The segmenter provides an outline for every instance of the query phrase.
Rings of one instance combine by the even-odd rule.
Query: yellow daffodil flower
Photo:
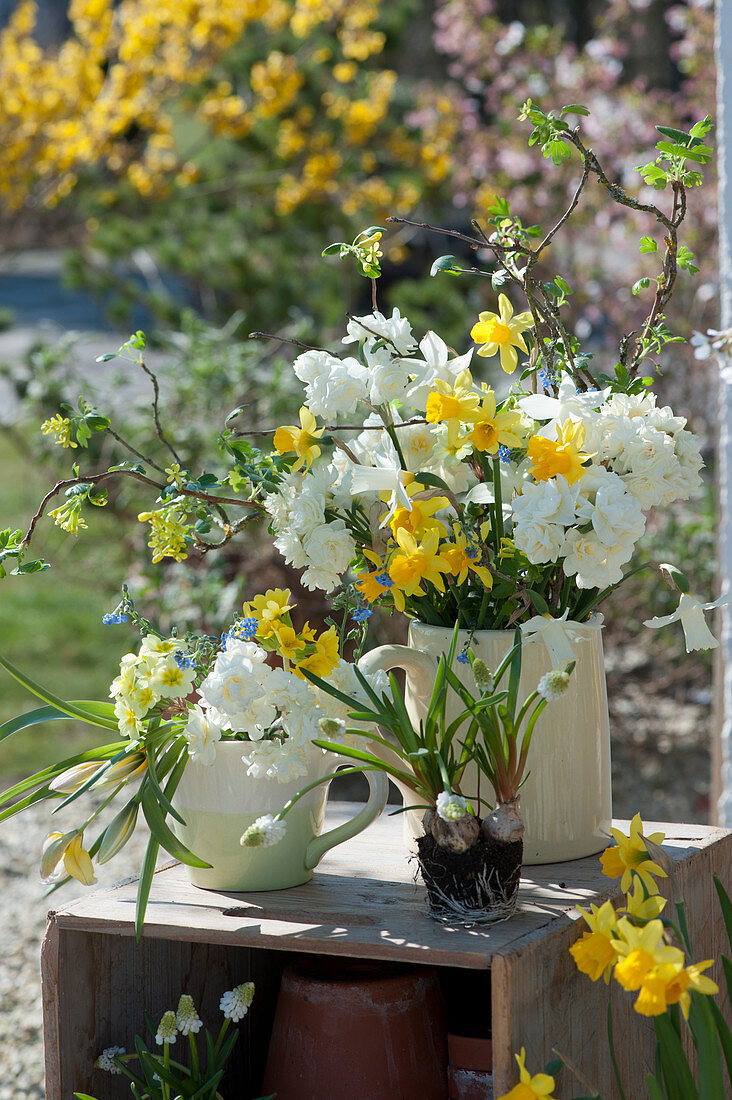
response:
[[[91,885],[96,882],[91,858],[83,846],[83,830],[74,830],[65,834],[54,832],[48,835],[43,844],[41,867],[41,876],[44,882],[52,882],[63,876],[58,865],[62,862],[66,873],[84,885]]]
[[[441,552],[442,558],[448,562],[452,576],[456,578],[458,585],[464,584],[470,570],[479,577],[485,588],[490,589],[493,584],[493,576],[487,567],[479,565],[481,554],[479,547],[473,544],[469,544],[466,536],[457,523],[453,527],[455,543],[443,545]]]
[[[663,941],[664,929],[661,920],[653,920],[641,927],[634,926],[626,917],[618,919],[614,937],[616,950],[620,958],[615,967],[615,979],[627,990],[632,991],[640,989],[646,978],[657,968],[670,964],[681,970],[684,965],[683,952]]]
[[[578,906],[579,911],[590,928],[590,932],[586,932],[569,949],[579,970],[589,976],[593,982],[602,976],[607,984],[618,955],[612,936],[617,923],[617,916],[611,903],[607,901],[600,908],[592,904],[590,913]]]
[[[355,586],[367,602],[372,603],[393,586],[393,582],[386,571],[386,565],[378,554],[371,550],[364,548],[363,552],[364,556],[375,568],[371,571],[361,572],[356,576]]]
[[[652,876],[667,877],[666,872],[652,860],[648,854],[642,834],[643,826],[639,813],[632,819],[629,837],[625,836],[619,829],[611,828],[611,834],[616,842],[616,846],[606,849],[600,857],[603,873],[610,878],[616,878],[622,876],[621,885],[622,892],[629,893],[633,872],[639,875],[650,895],[658,892],[656,884]],[[658,845],[662,844],[666,836],[662,833],[655,833],[648,836],[649,841]]]
[[[526,433],[521,433],[522,419],[521,413],[515,409],[496,412],[495,393],[491,390],[487,390],[480,404],[480,416],[468,438],[472,443],[475,450],[492,454],[497,453],[499,446],[504,445],[510,448],[523,446]]]
[[[513,1087],[509,1093],[497,1099],[499,1100],[555,1100],[551,1095],[555,1086],[553,1077],[543,1073],[532,1076],[525,1068],[525,1048],[522,1047],[520,1054],[515,1056],[519,1067],[520,1075],[520,1083]]]
[[[440,495],[432,496],[426,499],[414,499],[415,495],[424,492],[423,488],[418,482],[414,482],[405,488],[410,498],[411,508],[397,507],[391,520],[390,527],[395,538],[398,530],[404,529],[419,538],[428,530],[436,530],[441,537],[447,535],[448,530],[444,523],[435,518],[435,512],[450,508],[450,502],[448,498]]]
[[[482,345],[478,350],[478,356],[492,357],[499,352],[502,369],[509,374],[514,372],[518,363],[517,348],[527,353],[528,349],[521,333],[533,326],[533,319],[530,312],[525,312],[515,315],[511,303],[505,294],[499,294],[499,313],[483,312],[479,313],[479,321],[472,327],[470,335],[474,342]]]
[[[404,596],[419,595],[425,594],[419,583],[423,580],[432,583],[441,593],[445,589],[442,573],[450,573],[450,565],[439,553],[439,536],[435,530],[428,531],[420,544],[409,531],[402,529],[395,535],[399,550],[389,563],[388,574],[394,585],[393,595],[395,604],[400,611],[404,610]]]
[[[719,988],[715,982],[700,972],[713,965],[714,960],[706,960],[699,963],[688,966],[675,974],[667,984],[664,993],[666,1004],[679,1003],[685,1019],[688,1019],[691,999],[689,989],[705,995],[714,995],[719,992]],[[637,1004],[636,1009],[640,1011]]]
[[[655,893],[649,895],[639,876],[634,876],[633,890],[628,893],[626,900],[626,913],[640,921],[648,921],[658,917],[666,905],[666,899]]]
[[[300,427],[293,425],[288,425],[280,427],[275,431],[273,443],[276,451],[281,454],[293,452],[297,455],[297,461],[292,465],[292,470],[296,471],[303,468],[308,471],[314,460],[320,455],[321,450],[316,441],[323,435],[324,428],[317,429],[316,419],[306,406],[302,406],[299,413],[300,421]]]
[[[463,370],[456,378],[453,386],[441,379],[437,379],[434,384],[435,388],[428,396],[426,404],[426,419],[428,423],[447,423],[447,443],[449,447],[455,447],[463,425],[467,423],[474,424],[480,416],[480,395],[472,390],[473,380],[469,370]]]
[[[315,642],[315,649],[310,655],[296,665],[295,672],[299,674],[306,670],[322,678],[328,676],[333,670],[338,662],[339,656],[339,638],[337,629],[333,626],[320,635]]]
[[[539,435],[532,436],[528,443],[527,454],[533,465],[529,471],[536,481],[543,481],[559,475],[563,476],[570,485],[578,481],[584,474],[583,464],[594,456],[581,451],[585,438],[585,428],[583,423],[569,419],[557,429],[557,440],[551,440]]]
[[[276,625],[282,620],[295,605],[289,602],[291,597],[290,590],[273,589],[255,596],[253,600],[243,605],[243,610],[245,617],[256,619],[258,623],[257,638],[266,639],[274,634]],[[287,625],[291,625],[286,618]]]

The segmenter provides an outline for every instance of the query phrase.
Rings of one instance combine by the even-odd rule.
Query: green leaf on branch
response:
[[[658,246],[656,241],[649,236],[643,236],[640,241],[639,248],[640,252],[645,254],[648,253],[653,253],[658,251]]]
[[[554,164],[558,166],[571,157],[571,148],[567,143],[559,138],[555,137],[542,146],[543,155],[547,158],[551,158]]]
[[[432,265],[430,271],[430,276],[434,277],[441,272],[455,275],[459,275],[463,269],[456,265],[456,259],[454,255],[444,255],[437,258]]]
[[[649,277],[643,277],[635,282],[632,288],[632,293],[634,296],[639,294],[642,289],[646,289],[650,285],[650,281]]]
[[[584,116],[589,116],[590,112],[589,109],[582,105],[578,104],[570,104],[562,107],[560,113],[563,117],[566,114],[572,114]]]

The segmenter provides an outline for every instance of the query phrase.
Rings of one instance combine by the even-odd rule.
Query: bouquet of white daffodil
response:
[[[130,621],[144,632],[138,652],[123,655],[119,673],[110,686],[111,701],[64,701],[41,686],[0,656],[0,666],[46,704],[0,726],[0,739],[49,721],[76,720],[112,733],[113,741],[51,765],[0,793],[0,822],[45,799],[56,803],[53,813],[89,794],[93,805],[82,821],[68,832],[51,832],[44,843],[41,870],[44,880],[55,886],[73,877],[86,886],[95,883],[93,859],[102,864],[113,858],[133,835],[141,809],[151,833],[138,890],[137,928],[141,929],[158,851],[161,847],[183,863],[200,868],[211,866],[182,843],[168,823],[168,817],[185,825],[173,798],[189,760],[211,766],[221,739],[240,742],[242,766],[250,776],[285,783],[306,776],[314,742],[321,735],[320,718],[343,718],[348,709],[310,682],[305,674],[316,674],[353,695],[362,691],[353,665],[340,657],[345,630],[332,625],[319,633],[307,624],[297,633],[290,614],[294,608],[289,591],[276,589],[255,597],[221,639],[194,635],[163,637],[137,615],[127,595],[114,613],[104,617],[109,622]],[[83,837],[118,800],[125,803],[88,844]],[[370,678],[378,686],[384,674]]]
[[[675,198],[668,214],[611,186],[610,195],[622,205],[653,214],[664,229],[665,253],[645,327],[622,339],[620,358],[612,369],[596,369],[560,316],[572,288],[558,275],[549,283],[535,272],[554,236],[572,212],[589,177],[607,178],[594,155],[564,120],[565,113],[588,113],[577,106],[547,116],[530,102],[522,109],[546,155],[580,153],[583,175],[571,207],[550,232],[524,226],[502,198],[488,211],[488,226],[474,237],[446,229],[480,256],[493,254],[494,270],[462,267],[449,255],[434,264],[432,275],[482,275],[522,293],[528,308],[516,313],[506,292],[499,291],[496,312],[483,311],[470,332],[475,348],[455,354],[434,331],[419,339],[399,310],[350,318],[343,341],[347,354],[309,348],[295,359],[294,369],[305,388],[299,423],[275,430],[275,452],[290,459],[290,469],[263,498],[278,548],[311,589],[334,591],[355,568],[355,587],[365,603],[394,607],[429,624],[499,629],[542,616],[583,622],[624,578],[648,510],[684,500],[701,484],[702,454],[684,418],[657,403],[649,374],[664,346],[679,339],[666,327],[664,313],[679,268],[694,274],[691,252],[678,244],[678,230],[686,211],[686,190],[702,179],[686,162],[707,163],[712,152],[702,141],[710,126],[708,118],[671,141],[662,126],[657,160],[639,171],[671,189]],[[683,595],[676,615],[646,622],[652,628],[678,618],[684,624],[688,649],[717,644],[702,623],[704,610],[681,573],[670,568],[667,574]],[[498,359],[505,375],[517,372],[523,354],[518,380],[506,391],[473,376],[479,359]],[[653,237],[643,237],[641,250],[651,254],[660,250]],[[376,283],[380,268],[372,262],[361,270]]]

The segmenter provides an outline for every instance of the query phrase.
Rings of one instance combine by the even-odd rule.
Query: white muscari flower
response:
[[[120,1055],[124,1055],[126,1052],[125,1048],[120,1046],[111,1046],[104,1049],[94,1062],[94,1067],[114,1075],[121,1075],[122,1071],[114,1061],[114,1057]]]
[[[478,657],[474,661],[472,667],[473,675],[477,686],[483,696],[487,696],[493,692],[495,684],[494,678],[490,670],[482,659]]]
[[[450,822],[460,821],[468,812],[468,808],[467,799],[457,794],[451,793],[445,790],[438,795],[436,801],[436,811],[438,815],[442,820]]]
[[[566,692],[570,683],[570,675],[566,672],[560,669],[554,669],[541,677],[537,686],[537,692],[546,700],[550,702],[555,701],[562,697]]]
[[[171,1010],[165,1012],[159,1024],[157,1033],[155,1038],[158,1045],[171,1044],[175,1042],[178,1034],[176,1016],[175,1012]]]
[[[220,1008],[226,1018],[236,1023],[246,1015],[254,997],[255,987],[253,982],[246,982],[223,994],[220,1001]]]
[[[176,1013],[176,1024],[181,1035],[186,1036],[190,1033],[195,1034],[202,1028],[202,1022],[197,1013],[192,997],[187,994],[182,994],[179,1001]]]
[[[213,720],[210,715],[197,704],[190,710],[187,724],[183,732],[188,744],[188,752],[190,760],[209,767],[214,763],[216,756],[216,744],[221,739],[222,733],[221,729]]]
[[[239,843],[244,847],[271,847],[283,839],[286,833],[287,826],[284,820],[276,821],[271,813],[257,818],[243,833]]]
[[[289,737],[284,742],[262,739],[248,745],[241,758],[247,765],[247,774],[255,779],[268,779],[283,783],[306,777],[310,769],[313,747],[308,741],[299,742]]]
[[[677,621],[681,622],[685,638],[686,651],[713,649],[718,647],[718,642],[707,625],[704,616],[704,612],[732,602],[732,591],[711,603],[701,603],[689,593],[682,593],[676,610],[670,615],[657,617],[644,621],[644,625],[652,629],[656,629]]]
[[[320,719],[318,724],[323,738],[331,741],[335,739],[342,738],[345,733],[346,727],[346,723],[344,719],[338,718],[325,717]]]

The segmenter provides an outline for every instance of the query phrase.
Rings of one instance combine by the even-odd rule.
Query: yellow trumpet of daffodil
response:
[[[299,637],[293,627],[278,621],[273,624],[273,631],[277,640],[277,651],[281,657],[287,660],[296,660],[298,655],[302,653],[307,644],[303,639]]]
[[[91,885],[96,882],[91,857],[83,847],[83,831],[78,829],[66,833],[52,832],[46,838],[43,844],[41,866],[41,877],[44,882],[54,882],[64,874],[58,866],[62,862],[66,873],[84,885]]]
[[[622,876],[621,888],[626,894],[630,889],[633,871],[640,877],[650,895],[658,892],[653,876],[667,877],[666,872],[649,856],[642,833],[643,825],[639,813],[632,819],[629,837],[625,836],[619,829],[611,828],[611,834],[616,842],[616,846],[608,848],[600,856],[603,873],[608,877],[615,878]],[[648,835],[648,840],[657,845],[662,844],[666,836],[662,833],[654,833]]]
[[[525,1048],[521,1047],[521,1053],[515,1056],[520,1070],[520,1083],[513,1087],[510,1092],[497,1099],[500,1100],[553,1100],[552,1093],[555,1086],[554,1078],[544,1073],[540,1073],[532,1076],[525,1067]]]
[[[401,529],[395,534],[399,550],[389,563],[388,574],[393,583],[393,598],[398,610],[403,611],[405,606],[405,596],[425,594],[420,582],[424,580],[434,585],[442,593],[445,589],[442,574],[451,572],[451,566],[439,553],[439,534],[433,530],[427,531],[421,543],[408,531]]]
[[[472,375],[467,369],[456,376],[454,387],[442,379],[436,379],[434,384],[435,388],[428,396],[426,404],[426,419],[428,423],[447,423],[447,445],[453,448],[457,443],[459,435],[465,423],[474,424],[480,417],[480,394],[474,391]]]
[[[299,412],[300,426],[292,425],[281,426],[275,431],[273,443],[276,451],[281,454],[294,452],[297,456],[297,461],[292,465],[292,470],[296,471],[303,468],[308,471],[314,460],[320,455],[321,450],[316,441],[323,435],[324,428],[318,429],[316,419],[307,406],[302,406]]]
[[[480,549],[473,544],[469,544],[466,535],[460,528],[458,524],[453,524],[453,531],[455,540],[454,544],[443,545],[441,552],[442,556],[449,564],[452,575],[456,578],[458,585],[464,584],[470,570],[479,577],[485,588],[490,589],[493,584],[493,578],[489,569],[479,564],[481,556]]]
[[[684,965],[684,956],[681,950],[665,943],[663,923],[660,919],[650,921],[640,928],[636,926],[624,917],[618,920],[615,931],[615,942],[616,950],[620,958],[615,967],[615,977],[621,986],[630,991],[638,990],[645,979],[655,968],[669,964],[675,965],[679,971]]]
[[[513,409],[496,410],[496,401],[494,391],[487,389],[480,404],[480,416],[468,438],[472,443],[475,450],[492,454],[497,453],[499,446],[504,445],[510,448],[523,446],[526,433],[521,431],[522,417],[519,410]]]
[[[569,419],[557,429],[557,440],[553,440],[537,435],[531,437],[528,444],[527,452],[532,464],[530,472],[536,481],[543,481],[559,475],[563,476],[570,485],[578,481],[584,474],[583,464],[594,456],[581,451],[585,438],[585,428],[583,423]]]
[[[600,908],[592,903],[590,912],[577,907],[591,931],[585,933],[569,949],[579,970],[595,981],[602,977],[607,985],[613,967],[618,957],[612,934],[617,925],[617,916],[611,903],[607,900]]]
[[[514,372],[518,363],[517,348],[527,353],[528,349],[521,333],[533,326],[533,319],[530,312],[523,312],[514,316],[513,308],[507,296],[501,292],[499,296],[499,313],[483,312],[479,313],[479,321],[472,327],[470,335],[474,342],[482,345],[478,350],[478,356],[491,357],[498,353],[502,369],[509,374]]]

